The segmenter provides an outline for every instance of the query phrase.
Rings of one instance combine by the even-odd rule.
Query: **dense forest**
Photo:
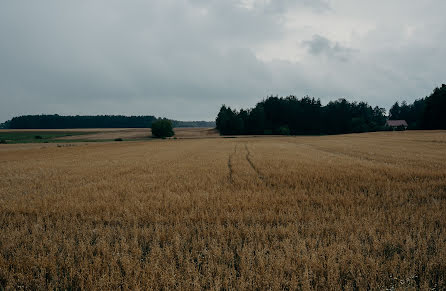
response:
[[[150,128],[153,122],[157,120],[157,118],[153,116],[133,116],[111,115],[87,116],[63,116],[55,114],[56,115],[30,115],[15,117],[8,121],[2,124],[1,128],[18,129],[55,129],[78,128]],[[180,121],[172,120],[173,125],[176,127],[215,127],[215,122],[197,121]]]
[[[430,96],[416,100],[411,105],[403,101],[401,105],[397,102],[393,105],[389,111],[389,115],[390,119],[401,119],[406,120],[409,129],[446,129],[446,85],[443,84],[441,88],[435,88],[433,92]]]
[[[350,102],[345,99],[339,99],[322,106],[319,99],[304,97],[299,99],[294,96],[283,97],[271,96],[258,103],[252,109],[236,111],[224,105],[221,108],[216,119],[216,126],[220,133],[225,135],[240,134],[280,134],[284,135],[293,134],[333,134],[378,131],[386,129],[385,125],[386,119],[405,119],[409,125],[409,129],[446,129],[446,84],[440,88],[436,88],[430,96],[417,100],[413,104],[401,103],[394,103],[387,116],[384,108],[372,107],[364,102]]]
[[[320,100],[308,97],[299,99],[294,96],[286,97],[269,97],[257,104],[253,109],[236,111],[231,109],[230,107],[222,106],[216,120],[217,129],[223,134],[332,134],[354,132],[375,131],[381,129],[386,120],[385,109],[377,107],[373,108],[366,103],[362,102],[358,103],[351,103],[344,99],[340,99],[329,103],[325,106],[322,106]]]

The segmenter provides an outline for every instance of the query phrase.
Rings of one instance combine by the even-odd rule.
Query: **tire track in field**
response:
[[[271,184],[267,182],[263,174],[262,174],[254,163],[251,159],[251,153],[246,143],[244,144],[246,152],[245,158],[250,166],[256,173],[259,179],[264,182],[268,185],[272,185]]]
[[[228,159],[228,164],[227,162],[229,172],[228,177],[230,183],[232,184],[234,183],[233,176],[233,172],[232,157],[236,154],[237,150],[237,144],[235,144],[233,152],[229,154]]]

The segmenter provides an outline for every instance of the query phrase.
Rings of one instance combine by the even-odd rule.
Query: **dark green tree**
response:
[[[174,135],[174,132],[172,126],[172,122],[169,120],[165,118],[161,119],[159,119],[152,123],[152,134],[154,137],[161,138],[170,137]]]
[[[220,132],[220,134],[225,135],[244,134],[244,122],[237,112],[228,107],[223,104],[220,110],[216,119],[216,127]]]
[[[246,110],[234,111],[230,107],[222,106],[216,120],[217,129],[223,134],[279,134],[283,135],[296,134],[331,134],[374,131],[382,129],[385,122],[385,109],[377,107],[373,108],[365,102],[353,103],[349,102],[345,99],[341,99],[331,102],[327,106],[322,106],[320,100],[306,96],[300,99],[293,96],[284,97],[270,96],[258,103],[254,108]]]
[[[408,124],[408,129],[422,129],[422,121],[425,109],[425,99],[421,99],[415,100],[413,104],[409,104],[405,101],[402,102],[400,106],[398,102],[393,105],[389,111],[389,119],[400,120],[405,120]]]
[[[433,92],[430,96],[426,98],[425,103],[425,109],[422,123],[424,128],[429,129],[446,129],[446,86],[444,83],[441,88],[435,88]]]
[[[401,110],[400,106],[398,102],[394,102],[396,103],[390,108],[389,113],[389,118],[393,120],[396,120],[401,119]]]

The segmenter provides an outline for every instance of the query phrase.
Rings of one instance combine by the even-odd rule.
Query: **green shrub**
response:
[[[290,130],[288,126],[286,124],[285,126],[281,126],[278,131],[279,134],[282,135],[290,135]]]
[[[170,120],[163,118],[165,119],[159,119],[156,121],[152,123],[152,135],[155,137],[159,138],[163,138],[170,137],[174,135],[174,130],[173,132],[172,124]]]

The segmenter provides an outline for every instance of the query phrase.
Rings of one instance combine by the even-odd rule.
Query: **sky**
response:
[[[0,0],[0,123],[16,116],[30,114],[94,114],[153,115],[182,120],[214,120],[222,103],[237,109],[252,107],[266,96],[273,95],[302,97],[306,95],[321,99],[323,104],[339,98],[345,98],[351,101],[362,101],[388,109],[396,101],[406,100],[410,102],[430,94],[434,88],[446,82],[446,16],[446,0],[409,1],[405,0],[177,0],[80,0],[72,1],[50,0],[29,1],[21,0]]]

